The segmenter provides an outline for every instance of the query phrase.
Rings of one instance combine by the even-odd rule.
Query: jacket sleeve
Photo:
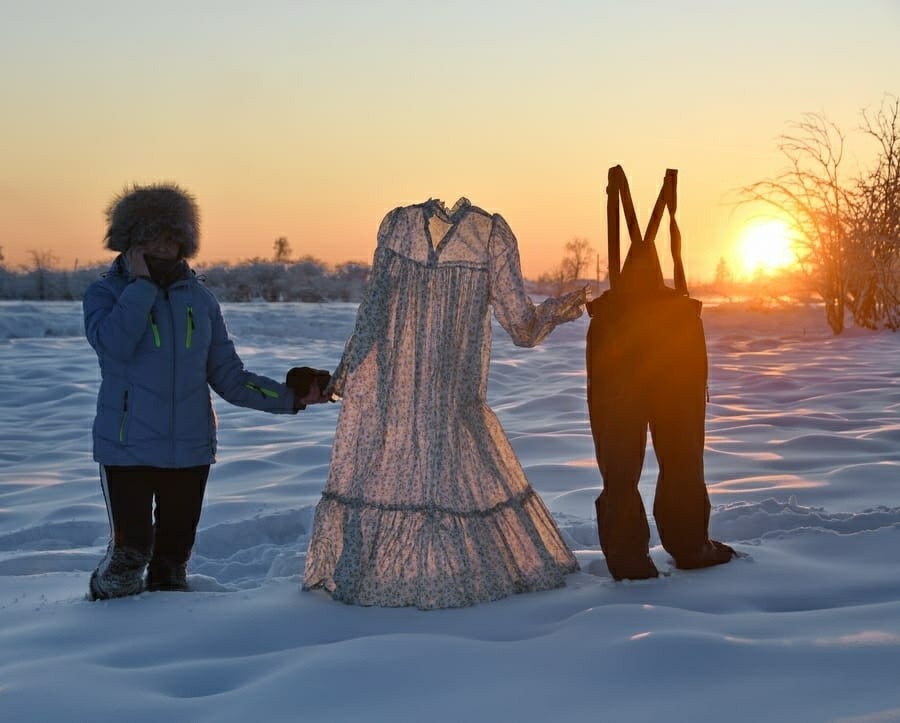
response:
[[[496,319],[507,332],[517,346],[532,347],[538,344],[559,324],[577,319],[584,313],[582,307],[588,299],[588,286],[558,297],[550,297],[537,306],[526,293],[522,276],[517,242],[507,222],[499,215],[495,215],[489,243],[490,285],[490,299]]]
[[[207,379],[213,390],[229,403],[272,413],[282,414],[295,413],[294,394],[290,388],[267,377],[254,374],[246,370],[230,338],[218,303],[214,303],[214,315],[212,323],[212,338],[207,363]]]
[[[97,353],[119,361],[129,361],[148,326],[150,312],[159,288],[147,279],[137,279],[127,285],[118,297],[108,284],[101,282],[94,283],[86,291],[83,302],[84,322],[86,337]]]

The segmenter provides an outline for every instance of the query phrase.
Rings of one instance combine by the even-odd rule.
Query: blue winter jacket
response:
[[[104,465],[145,465],[168,468],[208,465],[216,461],[216,419],[210,396],[209,386],[231,404],[277,413],[295,413],[293,391],[279,382],[246,371],[229,337],[217,299],[192,273],[163,290],[145,278],[131,279],[123,256],[119,255],[106,275],[88,288],[83,302],[86,337],[99,358],[101,382],[93,428],[93,459]]]

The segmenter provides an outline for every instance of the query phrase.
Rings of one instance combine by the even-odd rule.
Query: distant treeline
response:
[[[313,302],[342,301],[357,302],[361,300],[370,272],[370,266],[364,263],[348,262],[332,267],[317,259],[308,257],[299,260],[278,262],[260,259],[254,259],[236,264],[216,263],[208,265],[196,265],[195,270],[220,301],[294,301]],[[96,264],[67,270],[37,262],[18,271],[0,267],[0,300],[80,300],[88,286],[108,270],[110,264]]]
[[[259,258],[234,264],[222,262],[196,266],[195,270],[220,301],[241,302],[262,300],[272,302],[324,302],[335,301],[360,302],[372,268],[368,264],[352,262],[331,266],[315,258],[307,257],[299,260],[278,262]],[[0,300],[80,300],[88,286],[109,270],[109,262],[65,270],[52,265],[33,264],[15,271],[0,266]],[[807,278],[797,269],[770,276],[762,275],[743,283],[732,280],[720,261],[715,281],[707,284],[691,283],[692,294],[707,298],[736,299],[754,299],[763,307],[786,303],[809,302],[816,295]],[[609,287],[606,278],[599,282],[581,277],[563,278],[558,275],[544,274],[535,281],[526,281],[526,292],[539,296],[557,295],[590,283],[595,296]]]
[[[234,264],[222,262],[195,265],[194,270],[221,302],[265,301],[270,302],[360,302],[367,284],[371,269],[370,265],[359,262],[347,262],[332,266],[310,256],[296,260],[252,259]],[[59,268],[50,254],[33,254],[32,263],[15,271],[0,265],[0,300],[51,301],[81,300],[87,287],[109,270],[110,262],[98,263],[66,269]],[[761,274],[744,282],[733,280],[724,260],[720,260],[715,279],[712,283],[691,282],[690,288],[693,295],[701,298],[749,301],[760,308],[770,308],[786,304],[809,303],[818,297],[813,281],[799,268],[786,269],[771,275]],[[585,278],[585,263],[577,264],[572,261],[573,247],[586,245],[577,239],[575,243],[567,243],[562,265],[553,273],[544,274],[535,280],[525,282],[527,292],[537,297],[554,296],[589,284],[596,296],[608,288],[606,273],[600,281]]]

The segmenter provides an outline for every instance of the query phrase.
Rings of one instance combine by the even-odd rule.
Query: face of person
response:
[[[180,249],[179,244],[172,239],[166,236],[159,236],[153,240],[142,245],[143,254],[162,259],[174,259],[178,258]]]

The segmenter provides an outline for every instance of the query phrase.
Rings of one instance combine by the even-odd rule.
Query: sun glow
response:
[[[751,276],[761,273],[770,274],[796,263],[797,257],[793,247],[791,228],[782,220],[754,221],[745,228],[738,241],[736,255],[741,271],[744,275]]]

